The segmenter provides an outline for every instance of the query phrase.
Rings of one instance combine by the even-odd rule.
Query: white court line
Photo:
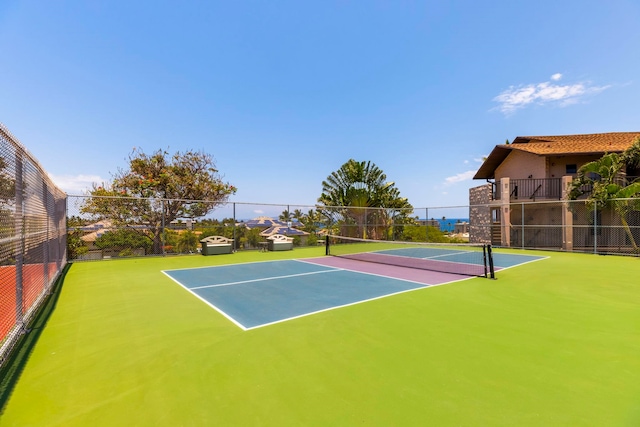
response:
[[[548,259],[551,257],[549,256],[544,256],[546,257],[541,257],[517,264],[508,266],[506,267],[502,267],[498,265],[495,265],[495,257],[494,260],[494,268],[496,268],[500,271],[521,266],[526,264]],[[501,254],[504,255],[509,255],[524,256],[533,257],[533,255],[515,254]],[[496,254],[494,251],[494,255]]]
[[[209,306],[215,310],[233,323],[244,331],[248,330],[244,325],[240,323],[231,316],[212,303],[206,299],[202,297],[171,276],[165,271],[161,271],[164,274],[184,289]]]
[[[333,272],[340,270],[332,267],[326,267],[331,269],[327,270],[313,272],[303,273],[289,275],[279,276],[275,276],[249,280],[233,282],[223,283],[224,284],[207,285],[189,288],[193,290],[199,289],[210,288],[234,285],[248,283],[266,281],[274,279],[278,279],[296,277],[316,274]],[[313,265],[318,265],[317,263]]]
[[[474,253],[476,252],[468,251],[461,251],[463,252],[458,252],[450,253],[439,255],[424,257],[421,259],[431,259],[435,258],[452,256],[464,254]]]
[[[261,261],[241,262],[226,264],[212,265],[193,267],[186,267],[174,269],[162,270],[163,271],[176,271],[189,270],[200,269],[217,268],[221,268],[233,266],[253,264],[266,263],[271,263],[275,261],[295,261],[293,260],[259,260]]]
[[[396,257],[406,259],[414,259],[429,260],[433,259],[437,257],[448,256],[452,255],[461,254],[474,253],[466,251],[465,252],[461,252],[453,254],[441,255],[429,257],[414,257],[402,255],[398,255],[379,252],[371,252],[374,253],[380,253],[385,256],[392,257]],[[472,266],[478,266],[481,264],[460,261],[436,260],[436,261],[444,263],[471,265]],[[457,274],[455,273],[448,273],[451,274]],[[407,268],[412,268],[410,267],[404,267]]]
[[[304,317],[320,313],[355,305],[406,293],[428,288],[440,286],[476,278],[477,277],[467,277],[452,281],[435,284],[426,284],[397,278],[389,276],[385,276],[372,273],[364,273],[359,271],[346,269],[339,269],[341,270],[363,274],[367,274],[398,280],[402,280],[422,285],[422,286],[399,291],[370,298],[356,301],[350,303],[334,306],[319,310],[281,319],[275,321],[257,325],[252,327],[242,327],[246,331],[256,329]]]
[[[345,271],[368,275],[374,276],[400,281],[417,284],[423,287],[437,286],[438,284],[426,283],[408,279],[399,278],[394,276],[388,275],[378,274],[380,273],[365,272],[357,270],[353,270],[348,268],[334,267],[330,267],[340,271]],[[442,273],[445,274],[452,274],[450,275],[464,276],[460,279],[445,283],[450,283],[470,278],[474,278],[476,276],[472,276],[466,277],[466,276],[453,273]],[[409,268],[411,267],[393,266],[391,267],[404,268]],[[360,262],[367,262],[369,261],[364,261],[354,260]],[[300,259],[299,262],[305,262],[304,260]],[[312,264],[319,265],[311,262],[306,262]],[[320,265],[324,266],[324,264],[320,264]]]
[[[242,330],[246,331],[260,328],[324,312],[368,302],[404,293],[416,291],[422,289],[440,286],[476,278],[477,277],[466,277],[446,282],[435,284],[428,284],[400,278],[373,273],[369,273],[353,270],[323,265],[300,259],[294,261],[328,268],[328,270],[324,270],[316,273],[335,272],[344,271],[364,274],[413,283],[420,285],[414,288],[399,291],[349,303],[310,312],[250,327],[247,327],[218,307],[210,301],[193,291],[194,288],[189,288],[179,281],[167,273],[167,271],[177,271],[173,270],[162,271],[166,276],[227,319]],[[290,277],[304,275],[303,273],[298,275],[282,276],[280,277]],[[181,270],[186,270],[191,268],[178,269]],[[260,279],[259,281],[269,279]],[[221,285],[212,285],[216,287]],[[313,273],[304,273],[307,274],[315,274]]]

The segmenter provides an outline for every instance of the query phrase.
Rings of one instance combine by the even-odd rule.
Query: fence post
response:
[[[49,287],[49,248],[51,239],[50,232],[50,219],[52,215],[50,208],[47,184],[43,176],[42,180],[43,190],[42,198],[43,196],[43,204],[45,209],[46,215],[46,236],[45,241],[43,244],[43,262],[45,287]]]
[[[569,199],[569,191],[571,183],[573,179],[570,175],[562,177],[561,199],[563,200],[562,209],[562,249],[566,251],[573,251],[573,214],[571,210],[571,205]]]
[[[597,234],[598,230],[597,215],[597,204],[594,204],[593,217],[593,223],[594,243],[594,254],[597,254]]]
[[[24,203],[23,196],[23,158],[21,150],[16,150],[15,163],[15,233],[18,238],[17,247],[17,252],[15,262],[16,276],[15,280],[16,292],[16,304],[15,308],[16,318],[16,326],[21,329],[24,329],[23,307],[23,276],[24,254],[26,246],[25,241],[24,216],[23,207]]]
[[[165,199],[161,199],[161,208],[162,212],[161,217],[161,228],[160,232],[161,248],[161,255],[166,257],[165,244]]]
[[[511,226],[510,203],[510,178],[503,178],[500,180],[501,192],[501,246],[506,247],[511,247]]]
[[[522,202],[521,207],[521,248],[524,249],[525,247],[525,206],[524,202]]]

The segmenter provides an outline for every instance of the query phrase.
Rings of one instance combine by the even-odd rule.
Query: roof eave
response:
[[[495,171],[500,164],[504,161],[513,148],[509,145],[496,145],[492,151],[480,167],[472,179],[495,179]]]

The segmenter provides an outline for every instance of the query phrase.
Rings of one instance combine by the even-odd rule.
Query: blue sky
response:
[[[349,159],[373,161],[414,207],[451,206],[468,203],[468,188],[484,183],[470,180],[481,161],[496,145],[519,136],[631,131],[640,131],[640,3],[635,0],[579,1],[320,1],[54,1],[0,1],[0,120],[40,162],[58,185],[71,194],[81,194],[93,182],[109,181],[133,149],[203,150],[213,155],[224,179],[237,187],[236,202],[314,204],[320,194],[322,181]]]

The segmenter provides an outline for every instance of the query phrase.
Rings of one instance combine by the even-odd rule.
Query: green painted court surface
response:
[[[23,363],[15,363],[10,373],[19,378],[12,383],[3,382],[1,426],[354,426],[640,426],[640,259],[579,254],[525,252],[550,258],[498,272],[498,280],[476,278],[401,294],[296,319],[245,332],[161,273],[162,270],[321,255],[322,247],[285,252],[249,253],[207,257],[197,256],[76,263],[69,270],[45,327],[37,324]]]

